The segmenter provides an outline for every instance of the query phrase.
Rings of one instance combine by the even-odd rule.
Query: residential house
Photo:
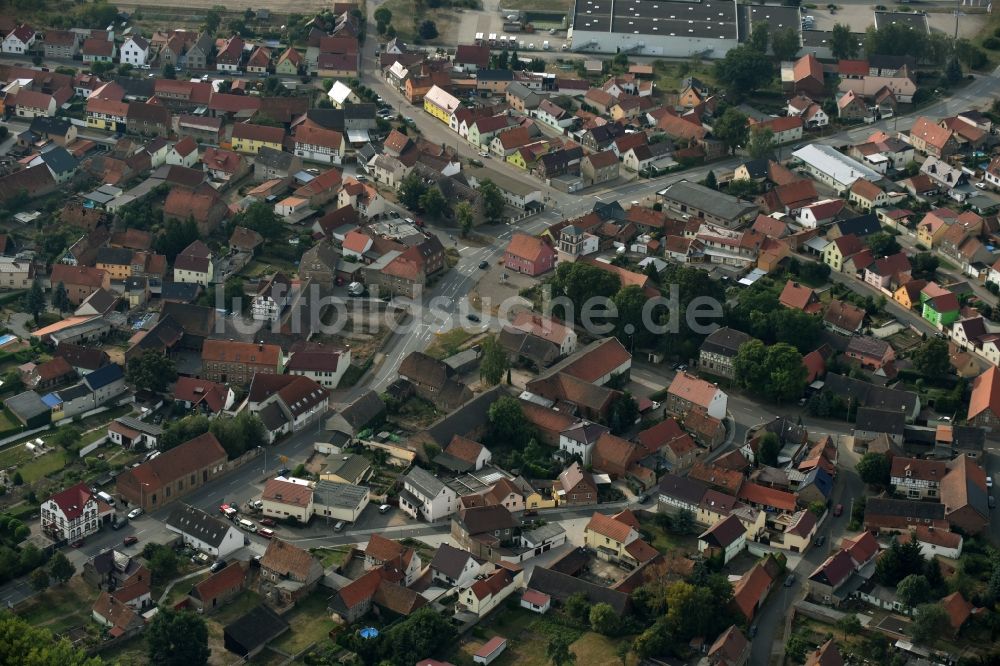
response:
[[[174,508],[165,522],[167,531],[179,534],[183,544],[195,550],[217,558],[225,558],[244,546],[244,536],[234,523],[214,517],[197,508],[182,503]]]
[[[257,373],[276,374],[281,372],[282,355],[281,348],[275,345],[223,340],[205,340],[202,349],[202,375],[207,379],[225,384],[230,383],[241,385],[248,384]]]
[[[292,604],[308,595],[316,586],[323,574],[323,569],[319,561],[308,552],[279,539],[272,539],[260,561],[260,570],[258,588],[263,596],[284,605]]]
[[[694,409],[699,409],[711,416],[718,419],[725,419],[728,396],[716,386],[706,381],[685,372],[680,372],[675,377],[668,390],[666,405],[667,412],[682,417]]]
[[[422,518],[430,523],[449,516],[458,510],[458,497],[454,490],[449,487],[430,473],[418,467],[413,467],[403,478],[403,489],[400,493],[400,508],[414,519]]]
[[[613,516],[595,512],[585,529],[585,544],[596,552],[598,558],[617,564],[627,569],[634,569],[657,557],[660,554],[639,536],[637,519],[631,511],[627,510]]]
[[[746,547],[746,531],[743,525],[735,515],[730,515],[701,534],[698,538],[698,548],[700,553],[707,557],[714,557],[721,556],[724,566]]]
[[[555,252],[551,246],[540,238],[516,232],[511,239],[503,258],[504,265],[509,269],[521,273],[525,273],[532,276],[536,276],[551,270],[555,263]]]
[[[77,541],[97,532],[101,525],[101,509],[97,495],[84,483],[78,483],[59,492],[43,502],[40,507],[41,525],[43,532],[59,541]],[[110,510],[105,504],[103,514]]]
[[[593,504],[598,503],[598,492],[597,485],[590,473],[584,470],[579,463],[573,462],[565,469],[560,474],[553,486],[553,494],[558,504],[573,506]]]
[[[824,326],[834,332],[849,336],[857,334],[863,326],[865,315],[864,310],[844,301],[834,299],[829,302],[823,318]]]
[[[751,336],[741,331],[725,327],[712,332],[704,341],[699,352],[699,367],[702,371],[730,379],[735,379],[734,361],[742,345],[751,340]]]

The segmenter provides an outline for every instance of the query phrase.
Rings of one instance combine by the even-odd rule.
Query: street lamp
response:
[[[144,494],[143,487],[150,485],[146,482],[140,482],[140,507],[145,511]]]

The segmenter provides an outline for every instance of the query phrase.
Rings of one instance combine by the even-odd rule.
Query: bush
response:
[[[994,37],[990,37],[985,39],[983,43],[984,47],[990,50],[1000,50],[1000,38]]]

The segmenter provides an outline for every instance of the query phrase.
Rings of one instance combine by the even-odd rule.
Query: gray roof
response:
[[[575,2],[576,9],[571,21],[576,31],[649,35],[653,36],[682,35],[690,39],[714,39],[737,40],[737,13],[735,4],[718,0],[706,0],[695,3],[679,3],[673,2],[651,3],[644,0],[595,0],[591,2]],[[797,28],[797,23],[791,26]]]
[[[565,533],[565,529],[558,523],[549,523],[528,531],[522,532],[522,537],[526,543],[533,544],[540,544],[546,541],[554,538],[561,534]]]
[[[220,520],[199,509],[182,503],[172,511],[166,522],[167,526],[217,548],[221,545],[228,531],[236,528],[231,524]]]
[[[277,401],[268,404],[257,413],[266,429],[273,432],[277,430],[289,420]]]
[[[899,411],[907,415],[911,415],[916,411],[918,396],[913,392],[875,386],[866,382],[834,373],[827,373],[823,390],[854,400],[860,405],[890,411]]]
[[[160,426],[142,421],[138,419],[128,416],[124,416],[116,419],[116,421],[126,427],[158,437],[163,431]]]
[[[56,393],[61,401],[65,402],[89,395],[93,392],[91,390],[85,383],[81,382],[70,387],[60,390]]]
[[[334,454],[327,457],[327,467],[324,473],[331,474],[336,474],[344,478],[358,478],[371,468],[371,464],[369,460],[363,456],[355,454]]]
[[[721,193],[696,183],[682,180],[669,186],[658,193],[665,198],[698,210],[702,210],[721,219],[735,219],[759,210],[755,204]]]
[[[313,495],[314,503],[319,505],[355,509],[368,499],[368,488],[348,483],[341,483],[325,480],[316,481]]]
[[[67,151],[61,147],[55,147],[41,154],[41,158],[48,167],[56,174],[62,174],[74,171],[78,165],[77,160]]]
[[[470,552],[456,548],[447,544],[442,544],[438,549],[430,563],[431,568],[440,572],[452,579],[458,579],[462,573],[467,562],[473,556]]]
[[[905,430],[905,415],[899,411],[889,411],[878,409],[863,407],[857,410],[855,430],[890,434],[895,435],[903,435]]]
[[[433,498],[438,496],[446,486],[443,482],[428,471],[419,467],[413,467],[404,479],[427,498]]]
[[[385,405],[376,392],[369,390],[363,394],[341,411],[341,416],[352,426],[356,429],[360,429],[366,426],[379,414],[385,410]]]
[[[738,330],[727,327],[723,327],[718,329],[709,335],[702,344],[701,351],[719,354],[725,356],[735,357],[741,346],[752,339],[750,335]]]
[[[659,494],[676,499],[685,503],[695,505],[699,504],[707,491],[707,487],[703,484],[695,480],[677,476],[671,473],[667,473],[661,479],[659,483]]]
[[[866,503],[865,515],[881,515],[909,517],[928,519],[943,520],[945,516],[945,506],[937,502],[923,502],[910,500],[886,498],[869,498]]]
[[[4,405],[17,416],[23,420],[27,420],[46,412],[50,409],[36,392],[29,390],[16,395],[9,398],[4,401]]]
[[[287,169],[291,166],[294,155],[290,153],[263,146],[258,152],[254,162],[276,169]]]

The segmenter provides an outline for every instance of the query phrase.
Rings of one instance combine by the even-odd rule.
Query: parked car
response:
[[[79,539],[70,545],[74,548],[79,548],[83,546],[85,542],[85,540],[83,539]]]
[[[257,530],[257,534],[262,537],[266,539],[272,539],[274,536],[274,531],[270,529],[265,528],[261,528]]]
[[[481,321],[480,317],[475,314],[471,313],[466,316],[469,321],[477,323]]]
[[[127,514],[129,519],[135,519],[143,514],[143,509],[140,507],[136,507]]]
[[[385,514],[387,513],[392,509],[391,505],[385,504],[381,504],[383,505],[380,505],[378,510],[380,514]]]
[[[223,559],[219,559],[214,562],[210,568],[210,572],[214,573],[219,571],[226,567],[226,561]]]
[[[992,494],[988,498],[988,504],[990,509],[996,508],[995,507],[995,498]]]
[[[128,524],[128,520],[124,518],[118,520],[112,524],[112,530],[118,530]]]
[[[818,547],[822,546],[825,542],[826,538],[825,535],[818,535],[814,540],[814,545]]]
[[[337,533],[341,532],[345,529],[346,525],[346,522],[341,520],[336,523],[334,527],[334,532]]]
[[[792,587],[794,584],[796,579],[794,573],[787,576],[784,582],[784,587]]]
[[[139,538],[134,535],[130,535],[123,540],[123,546],[130,546],[135,544],[139,542]]]
[[[988,488],[992,488],[993,486],[993,481],[992,476],[987,476],[986,479],[986,483]]]
[[[489,265],[488,261],[484,261],[486,260],[480,262],[478,266],[480,270],[481,269],[486,269],[490,266]]]
[[[274,520],[270,518],[262,518],[258,521],[262,526],[274,527],[276,524]]]
[[[838,517],[842,515],[844,509],[843,504],[837,504],[834,510],[833,515]]]

